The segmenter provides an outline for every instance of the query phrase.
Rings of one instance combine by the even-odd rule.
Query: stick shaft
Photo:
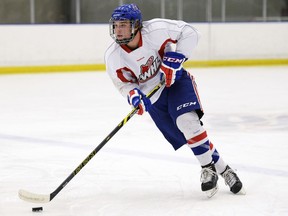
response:
[[[136,112],[137,112],[138,108],[134,108],[110,133],[91,153],[86,157],[70,175],[57,187],[55,191],[53,191],[50,195],[50,201],[70,182],[79,172],[97,153],[124,125],[133,117]],[[161,81],[158,85],[153,88],[147,95],[148,98],[151,98],[161,87],[164,83],[164,81]]]

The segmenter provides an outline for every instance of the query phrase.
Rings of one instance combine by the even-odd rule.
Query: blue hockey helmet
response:
[[[121,44],[126,44],[130,42],[135,36],[138,30],[141,29],[142,25],[142,16],[141,12],[139,8],[136,4],[125,4],[116,8],[113,12],[111,18],[109,22],[110,26],[110,35],[114,40],[116,43]],[[115,34],[115,29],[114,22],[117,21],[124,21],[126,20],[130,21],[131,27],[131,37],[126,39],[118,40]]]

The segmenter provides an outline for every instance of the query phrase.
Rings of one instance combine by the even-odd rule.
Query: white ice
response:
[[[135,115],[95,156],[67,185],[51,202],[43,205],[28,203],[19,199],[17,194],[19,189],[25,189],[35,193],[48,194],[55,190],[66,178],[86,157],[119,123],[130,111],[127,101],[119,94],[106,74],[101,72],[67,73],[28,75],[4,75],[0,77],[0,216],[25,216],[38,214],[32,212],[30,208],[43,206],[44,210],[40,215],[55,216],[96,216],[100,215],[111,216],[137,216],[244,215],[288,215],[288,74],[288,67],[274,67],[206,68],[202,69],[194,68],[189,71],[195,75],[205,112],[204,123],[210,138],[226,162],[235,169],[242,180],[247,193],[246,195],[233,195],[220,177],[219,181],[219,192],[209,200],[200,189],[200,167],[190,149],[185,146],[175,152],[162,136],[147,114],[140,116]]]

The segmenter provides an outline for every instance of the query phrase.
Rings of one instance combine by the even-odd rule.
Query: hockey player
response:
[[[224,178],[226,184],[230,187],[230,191],[235,194],[243,193],[242,187],[242,183],[235,172],[225,163],[208,137],[206,130],[202,127],[202,123],[200,120],[204,113],[201,105],[194,78],[183,68],[183,64],[191,55],[199,40],[199,34],[197,30],[190,25],[182,21],[163,19],[154,19],[147,21],[142,21],[142,15],[137,5],[133,4],[125,4],[116,8],[113,12],[110,21],[110,35],[115,41],[107,50],[105,54],[105,59],[106,69],[115,86],[125,98],[127,98],[130,105],[139,108],[137,113],[140,115],[147,111],[159,129],[167,140],[176,150],[186,143],[189,146],[201,165],[201,189],[206,193],[208,197],[212,197],[218,190],[218,174]],[[145,96],[151,89],[159,83],[161,79],[165,79],[165,83],[158,92],[149,99]]]

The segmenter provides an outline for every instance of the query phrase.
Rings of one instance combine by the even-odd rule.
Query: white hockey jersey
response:
[[[160,72],[158,73],[159,69],[164,53],[168,51],[175,51],[184,54],[186,58],[190,57],[199,40],[199,34],[197,30],[187,23],[180,21],[164,19],[154,19],[143,22],[143,27],[141,30],[141,37],[138,48],[134,50],[130,50],[127,46],[118,44],[114,41],[106,51],[105,56],[106,71],[107,71],[113,82],[116,87],[125,98],[131,89],[136,87],[146,94],[154,88],[160,81]],[[151,99],[152,104],[156,101],[164,88],[164,85]]]

